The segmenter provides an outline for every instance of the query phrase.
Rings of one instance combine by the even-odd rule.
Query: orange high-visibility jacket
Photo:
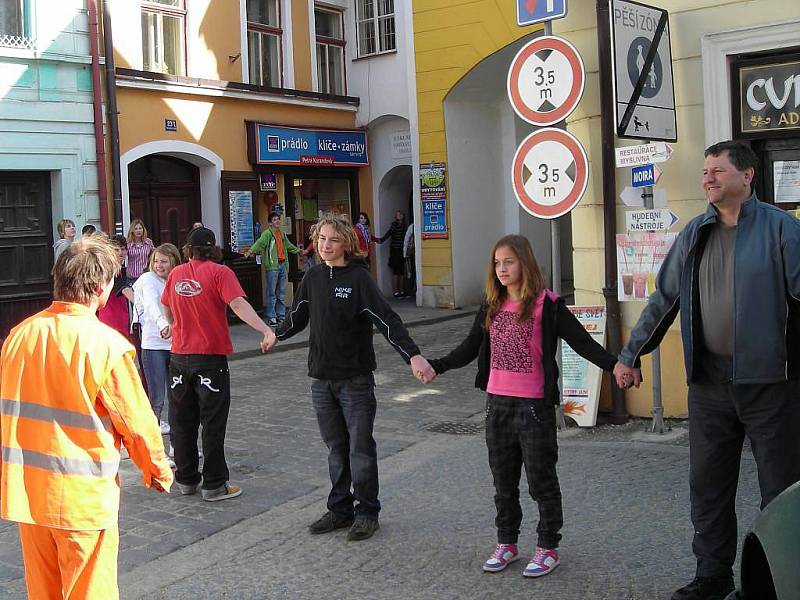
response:
[[[135,351],[124,337],[99,321],[89,308],[76,303],[54,302],[50,307],[22,322],[11,331],[0,353],[0,436],[2,456],[0,479],[0,517],[12,521],[73,530],[103,529],[117,522],[120,491],[118,471],[120,456],[120,441],[124,442],[131,458],[143,473],[144,485],[150,487],[154,479],[168,491],[174,477],[166,459],[158,423],[143,388],[134,363]]]

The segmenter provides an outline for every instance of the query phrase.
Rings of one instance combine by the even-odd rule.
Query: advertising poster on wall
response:
[[[774,192],[774,201],[777,203],[800,203],[800,161],[794,160],[775,160],[773,164]]]
[[[254,242],[254,229],[252,195],[250,190],[229,191],[230,223],[230,245],[232,249],[236,250],[240,248],[251,246]]]
[[[571,417],[580,427],[590,427],[596,424],[599,401],[599,394],[602,381],[602,370],[576,353],[567,343],[563,343],[561,349],[562,369],[562,408],[565,415]],[[595,341],[601,345],[605,346],[605,333],[606,311],[604,306],[569,306],[568,308],[576,317]]]
[[[650,294],[656,289],[656,276],[665,258],[678,234],[673,232],[659,232],[657,233],[639,233],[617,234],[618,297],[619,301],[646,301]]]
[[[420,197],[422,205],[422,228],[421,235],[423,239],[440,238],[447,238],[448,234],[446,214],[446,163],[438,162],[420,165]]]

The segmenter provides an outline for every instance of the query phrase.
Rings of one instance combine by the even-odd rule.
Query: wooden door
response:
[[[52,298],[50,277],[53,261],[52,216],[50,190],[50,172],[35,171],[25,172],[0,172],[0,339],[4,338],[11,327],[23,319],[48,305]]]
[[[184,243],[193,223],[201,220],[201,201],[199,185],[199,170],[193,165],[177,158],[159,155],[150,155],[136,161],[129,166],[130,196],[130,219],[139,218],[144,222],[150,237],[156,246],[162,243],[172,243],[180,248]]]

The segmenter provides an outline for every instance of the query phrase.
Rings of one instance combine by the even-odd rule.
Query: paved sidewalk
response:
[[[347,544],[343,533],[311,537],[304,527],[323,512],[328,486],[326,456],[308,396],[307,349],[290,349],[231,362],[232,400],[226,447],[232,481],[245,489],[240,499],[205,504],[196,496],[158,495],[141,487],[141,478],[128,459],[122,465],[120,581],[123,598],[350,599],[529,597],[539,592],[551,599],[659,599],[687,581],[693,571],[687,488],[688,466],[685,423],[675,422],[678,438],[665,443],[631,442],[645,427],[645,421],[586,430],[570,429],[562,433],[560,471],[565,504],[564,565],[544,580],[526,581],[521,577],[522,561],[505,573],[485,576],[479,568],[494,543],[492,487],[481,434],[458,436],[430,432],[427,427],[445,422],[481,424],[485,398],[473,385],[475,365],[443,375],[427,388],[416,381],[395,351],[376,335],[378,413],[375,427],[381,472],[382,528],[371,541]],[[461,341],[470,327],[471,315],[461,313],[459,318],[413,327],[410,332],[425,354],[437,357]],[[0,523],[0,598],[24,598],[24,584],[15,524]],[[739,510],[742,533],[756,514],[759,498],[752,459],[748,453],[743,460]],[[532,552],[536,517],[533,502],[526,497],[522,543],[525,554]]]

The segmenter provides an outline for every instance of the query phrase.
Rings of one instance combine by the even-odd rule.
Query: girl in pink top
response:
[[[486,440],[495,489],[497,544],[492,554],[482,566],[485,571],[500,572],[520,556],[517,544],[522,518],[519,494],[521,472],[524,467],[529,489],[539,508],[537,549],[522,574],[528,577],[539,577],[550,573],[560,562],[558,547],[563,519],[561,494],[556,468],[558,455],[555,410],[560,401],[556,355],[558,338],[562,338],[579,354],[605,370],[612,371],[617,359],[594,341],[558,296],[545,288],[545,281],[527,239],[520,235],[508,235],[498,240],[491,252],[485,287],[485,298],[466,339],[445,357],[429,361],[436,374],[464,366],[478,357],[478,371],[475,386],[488,392],[486,411]],[[419,378],[427,384],[436,375],[420,372]]]
[[[153,241],[148,237],[148,233],[142,220],[137,218],[132,221],[127,236],[127,270],[128,284],[132,285],[145,270],[148,264],[150,255],[154,248]]]

